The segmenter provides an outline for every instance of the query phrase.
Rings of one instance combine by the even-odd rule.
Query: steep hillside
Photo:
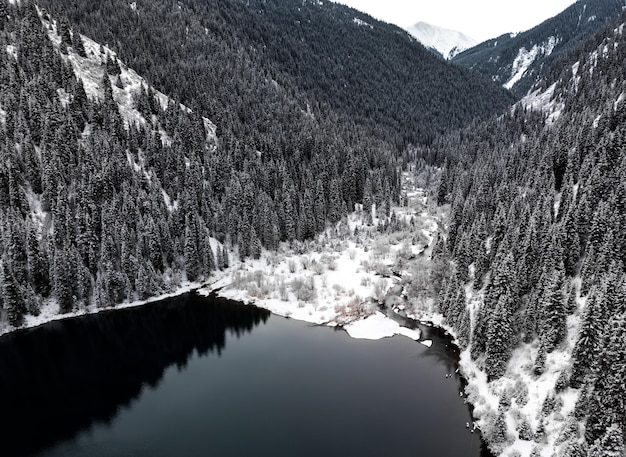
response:
[[[332,116],[348,117],[385,140],[403,145],[408,142],[426,143],[449,128],[465,125],[476,116],[484,117],[503,110],[511,101],[509,94],[466,70],[445,63],[428,52],[404,31],[345,6],[327,2],[292,0],[168,0],[128,2],[124,0],[44,0],[46,6],[69,17],[73,25],[100,42],[109,44],[131,65],[163,91],[172,94],[185,103],[205,110],[221,129],[232,132],[237,139],[264,151],[286,138],[289,143],[293,114],[287,109],[293,98],[301,110],[309,110],[316,118]],[[270,132],[269,146],[258,138],[261,132]]]
[[[42,312],[49,316],[74,312],[80,313],[178,290],[185,282],[206,280],[215,270],[227,267],[231,258],[259,257],[263,248],[276,249],[280,241],[306,240],[343,217],[356,203],[368,199],[383,209],[399,199],[399,162],[392,147],[374,138],[357,125],[334,116],[314,116],[297,96],[277,96],[291,123],[272,125],[273,131],[282,132],[289,126],[298,130],[271,140],[267,132],[257,132],[258,143],[247,144],[219,130],[211,121],[154,89],[111,50],[72,30],[66,21],[56,19],[27,1],[16,5],[0,0],[0,169],[0,333],[33,321]],[[283,91],[274,82],[267,84],[275,94]]]
[[[435,250],[435,259],[453,269],[440,293],[438,308],[465,348],[462,365],[470,380],[466,392],[492,451],[500,455],[546,456],[621,456],[624,452],[624,432],[626,425],[626,351],[626,239],[623,229],[626,223],[626,97],[626,36],[624,32],[626,16],[620,18],[561,63],[548,79],[523,99],[516,110],[495,123],[487,123],[437,141],[431,151],[436,158],[451,164],[444,172],[437,192],[440,202],[450,204],[451,216]]]
[[[477,45],[477,41],[460,32],[432,25],[425,22],[419,22],[407,28],[408,32],[427,48],[432,50],[440,55],[447,60],[451,59],[458,54]]]
[[[621,13],[625,5],[624,0],[580,0],[561,13],[528,31],[517,34],[507,34],[484,42],[454,57],[454,62],[472,69],[503,85],[519,97],[526,95],[528,91],[552,65],[556,61],[570,51],[574,50]]]

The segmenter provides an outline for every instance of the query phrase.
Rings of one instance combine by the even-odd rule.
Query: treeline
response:
[[[626,105],[623,99],[626,83],[622,70],[626,61],[626,43],[621,27],[605,29],[604,38],[586,46],[592,51],[581,55],[576,65],[563,63],[553,102],[565,104],[560,119],[552,126],[543,125],[542,119],[520,107],[497,123],[488,123],[438,141],[430,151],[439,161],[449,161],[438,189],[439,202],[451,204],[451,215],[447,235],[439,239],[434,256],[453,265],[453,272],[440,293],[439,309],[459,332],[460,340],[482,364],[491,381],[505,375],[512,352],[523,343],[538,342],[540,349],[532,371],[538,376],[543,372],[547,354],[564,346],[567,335],[567,320],[585,303],[580,329],[571,358],[571,367],[562,372],[554,388],[557,393],[570,386],[581,392],[573,414],[572,423],[584,423],[585,428],[571,427],[560,439],[564,456],[590,456],[623,455],[626,424],[626,300]],[[546,399],[538,431],[520,432],[521,438],[541,442],[546,418],[554,408],[554,397]],[[471,327],[466,292],[484,297]],[[491,436],[492,446],[505,439],[505,431],[495,430]],[[507,428],[500,418],[495,427]]]
[[[132,100],[126,103],[126,66],[101,45],[86,52],[84,39],[65,22],[40,14],[33,3],[23,1],[16,6],[0,0],[0,50],[0,95],[0,305],[12,326],[20,326],[26,313],[37,314],[45,301],[55,299],[64,313],[86,305],[104,307],[126,300],[141,299],[177,288],[181,281],[206,279],[213,270],[226,267],[233,257],[260,256],[262,248],[275,249],[280,241],[304,240],[340,219],[358,202],[376,203],[383,208],[398,199],[400,162],[389,147],[350,124],[319,122],[308,112],[286,106],[299,129],[288,133],[278,123],[271,127],[279,137],[255,135],[265,146],[242,141],[224,129],[215,138],[198,111],[188,112],[171,100],[164,107],[153,89],[147,86],[130,93]],[[81,77],[76,77],[70,61],[84,62],[92,73],[103,74],[97,89],[99,97],[87,96]],[[124,115],[129,109],[140,113],[144,122],[132,122]]]

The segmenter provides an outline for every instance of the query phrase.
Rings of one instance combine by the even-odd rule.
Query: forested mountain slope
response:
[[[176,290],[184,279],[192,281],[208,277],[214,269],[226,267],[230,256],[259,257],[262,248],[275,249],[281,240],[308,239],[330,222],[338,222],[357,201],[368,199],[383,208],[398,199],[400,163],[395,149],[369,135],[363,128],[332,115],[318,117],[307,111],[305,99],[279,95],[281,112],[295,120],[286,126],[277,121],[267,126],[281,137],[258,134],[259,143],[245,143],[233,134],[223,134],[207,119],[158,92],[116,57],[115,53],[70,29],[66,21],[55,19],[25,0],[16,5],[0,0],[0,177],[0,308],[10,327],[21,326],[26,315],[37,315],[42,307],[57,306],[60,313],[102,307]],[[241,119],[236,126],[252,129],[254,112],[249,112],[250,122]],[[267,95],[283,93],[279,86],[269,83]],[[287,126],[297,126],[299,130],[285,134]],[[262,143],[270,137],[277,142]]]
[[[466,366],[474,366],[487,374],[483,382],[477,373],[467,390],[488,442],[494,451],[508,455],[515,450],[523,455],[596,456],[623,456],[626,419],[626,271],[626,148],[626,79],[623,69],[626,64],[625,16],[557,65],[558,69],[508,116],[438,140],[430,151],[437,159],[448,163],[437,192],[440,202],[452,205],[448,231],[438,242],[436,258],[454,269],[440,295],[438,307],[465,347]],[[525,108],[531,105],[551,112],[550,120]]]
[[[575,49],[613,20],[621,13],[625,5],[624,0],[579,0],[560,14],[527,31],[517,34],[507,34],[484,42],[454,57],[453,62],[473,69],[510,89],[519,97],[525,96],[528,91],[554,63],[569,52]]]
[[[286,140],[292,148],[297,144],[290,135],[300,129],[298,110],[309,111],[320,120],[335,115],[349,118],[384,140],[402,145],[408,142],[427,143],[450,127],[461,127],[477,116],[485,117],[502,110],[512,102],[510,95],[485,78],[478,78],[469,71],[436,58],[400,28],[380,22],[351,8],[331,2],[292,0],[140,0],[131,4],[125,0],[43,0],[43,5],[70,18],[73,27],[101,42],[110,44],[127,63],[149,79],[152,84],[190,106],[199,106],[225,134],[267,153]]]

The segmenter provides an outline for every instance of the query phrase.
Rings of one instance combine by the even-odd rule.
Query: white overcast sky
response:
[[[334,0],[365,12],[378,19],[404,27],[409,26],[417,22],[422,21],[438,26],[460,31],[480,42],[510,32],[518,32],[527,30],[562,11],[576,0]]]

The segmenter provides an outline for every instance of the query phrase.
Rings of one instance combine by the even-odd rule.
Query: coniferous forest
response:
[[[162,0],[154,1],[0,0],[0,318],[15,329],[53,300],[64,314],[90,305],[97,309],[177,290],[184,281],[203,282],[235,261],[260,258],[264,251],[276,251],[282,242],[298,244],[345,219],[358,206],[383,213],[402,202],[402,176],[410,170],[429,175],[427,193],[444,215],[429,260],[443,280],[432,281],[434,307],[499,401],[497,410],[482,414],[483,436],[496,455],[522,441],[533,457],[549,446],[559,456],[623,456],[626,427],[626,131],[626,15],[614,16],[606,28],[559,53],[521,100],[483,76],[437,58],[401,30],[341,5],[305,0]],[[525,416],[530,384],[541,380],[549,387],[538,414]],[[531,363],[517,367],[522,357],[532,357]]]
[[[96,24],[128,28],[124,20],[142,19],[130,28],[157,27],[140,35],[121,47],[135,64],[194,109],[182,107],[142,81],[139,90],[130,90],[126,67],[108,47],[90,45],[88,56],[81,35],[64,19],[56,20],[29,1],[14,7],[6,2],[1,45],[14,52],[2,56],[3,93],[0,105],[4,113],[2,176],[3,248],[3,304],[13,325],[19,326],[25,313],[36,313],[41,301],[54,296],[65,313],[86,301],[103,307],[136,297],[141,298],[177,288],[184,274],[189,281],[208,277],[211,271],[228,265],[231,247],[236,245],[238,257],[259,257],[262,248],[275,249],[280,241],[309,239],[329,222],[334,224],[366,196],[370,201],[385,204],[399,199],[399,172],[405,159],[401,148],[405,141],[390,128],[351,115],[352,105],[329,106],[328,100],[319,100],[293,83],[286,86],[272,78],[292,78],[286,71],[277,70],[251,55],[234,56],[232,49],[251,47],[227,39],[192,20],[197,40],[192,40],[176,26],[197,17],[191,5],[170,10],[148,1],[145,14],[126,5],[104,22],[100,12]],[[399,42],[398,50],[436,61],[407,35],[395,38],[399,29],[386,34]],[[96,83],[103,88],[96,98],[87,95],[83,85],[85,72],[101,74]],[[501,96],[471,115],[491,113],[510,99],[503,90],[495,90]],[[435,61],[448,78],[460,85],[468,73]],[[180,59],[157,54],[168,51],[165,42],[182,49]],[[106,30],[88,30],[107,44]],[[32,212],[45,216],[39,226],[29,220]],[[167,27],[175,35],[161,42]],[[476,87],[493,88],[489,84],[476,79]],[[209,112],[217,128],[201,116]],[[336,92],[341,84],[330,74]],[[432,136],[429,126],[422,137]],[[360,26],[348,23],[358,34]],[[453,87],[447,96],[456,98]],[[217,23],[223,19],[206,16]],[[316,84],[329,85],[320,78]]]
[[[564,456],[624,455],[623,433],[626,425],[626,350],[626,284],[624,227],[626,223],[626,157],[623,140],[626,126],[624,63],[626,59],[622,17],[557,65],[538,87],[553,91],[552,104],[561,114],[556,121],[518,107],[512,115],[440,138],[429,152],[438,162],[447,164],[437,191],[438,202],[451,204],[451,214],[447,233],[439,239],[435,254],[454,268],[439,296],[439,307],[449,321],[460,332],[474,359],[480,360],[491,382],[507,375],[508,364],[515,350],[533,342],[539,348],[532,370],[536,376],[542,375],[547,355],[560,352],[568,353],[569,366],[561,372],[555,388],[562,391],[569,387],[580,393],[571,418],[586,424],[583,432],[577,426],[563,434]],[[466,326],[465,294],[480,295],[482,303],[471,329]],[[554,405],[548,405],[539,420],[545,427]],[[502,433],[491,441],[504,443],[508,438]],[[570,330],[575,321],[578,332]]]

